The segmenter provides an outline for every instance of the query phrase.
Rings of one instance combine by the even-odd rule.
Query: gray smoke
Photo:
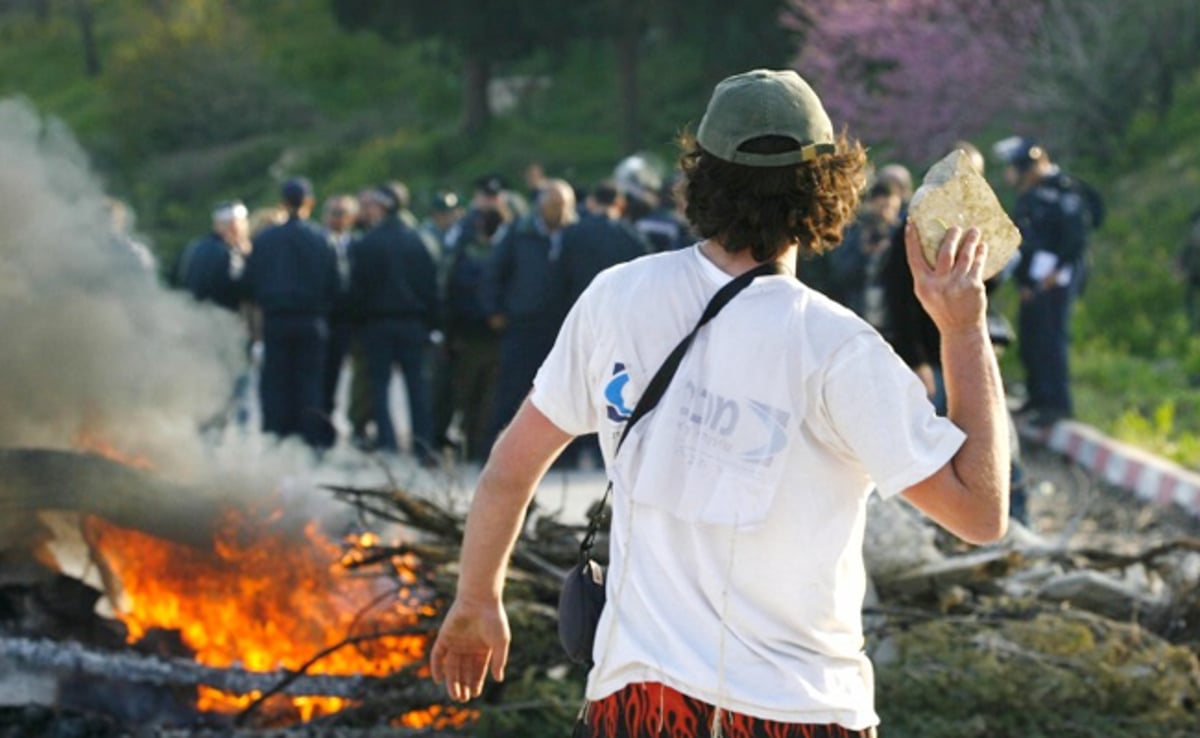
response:
[[[162,286],[127,242],[114,236],[108,200],[83,151],[62,123],[40,117],[26,101],[0,101],[0,448],[90,450],[100,441],[129,458],[149,462],[151,474],[207,499],[279,502],[300,519],[344,514],[344,509],[314,486],[320,481],[383,483],[386,472],[347,448],[335,463],[318,466],[300,441],[279,442],[231,423],[220,434],[200,429],[229,409],[236,375],[245,368],[245,330],[234,315]],[[390,473],[410,483],[414,466],[390,464]]]
[[[101,438],[126,453],[147,457],[160,469],[178,469],[185,477],[196,467],[202,445],[197,429],[202,421],[218,412],[228,399],[239,358],[239,328],[232,317],[214,308],[199,307],[185,296],[166,289],[141,264],[127,244],[114,237],[104,191],[89,168],[85,154],[62,124],[42,118],[22,100],[0,100],[0,369],[0,446],[77,447],[82,437]]]

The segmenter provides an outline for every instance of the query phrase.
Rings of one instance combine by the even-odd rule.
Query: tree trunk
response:
[[[491,113],[489,97],[489,85],[491,77],[491,69],[489,61],[476,55],[469,55],[464,63],[463,74],[463,108],[462,127],[464,132],[470,134],[478,133],[484,130],[490,121]]]
[[[94,17],[91,0],[75,0],[76,19],[80,30],[86,73],[91,77],[97,77],[101,73],[102,67],[95,35],[94,22]]]
[[[624,154],[631,154],[639,150],[641,132],[639,102],[640,94],[638,74],[640,64],[639,51],[640,34],[637,25],[631,22],[624,24],[616,40],[616,46],[621,118],[621,144]]]

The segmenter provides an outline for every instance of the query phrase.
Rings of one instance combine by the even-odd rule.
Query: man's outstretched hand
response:
[[[494,680],[503,681],[511,636],[506,615],[500,601],[475,604],[456,599],[446,616],[432,650],[430,660],[433,680],[440,684],[444,684],[448,694],[453,700],[465,702],[481,694],[489,667]]]

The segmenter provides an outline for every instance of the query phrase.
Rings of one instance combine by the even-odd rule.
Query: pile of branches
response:
[[[1200,540],[1184,536],[1124,555],[1098,548],[1018,544],[962,553],[890,582],[878,581],[884,600],[865,609],[869,653],[878,662],[881,705],[890,733],[920,735],[1002,735],[1019,728],[992,717],[975,719],[976,729],[962,734],[962,721],[948,721],[944,734],[931,727],[928,691],[918,686],[960,679],[963,670],[987,676],[969,691],[974,708],[989,711],[1017,698],[1012,689],[1038,679],[1037,692],[1047,698],[1043,709],[1022,713],[1028,720],[1053,719],[1063,728],[1099,725],[1125,721],[1143,731],[1143,718],[1168,727],[1191,723],[1200,700],[1200,668],[1192,641],[1200,596],[1184,591],[1166,607],[1120,615],[1092,608],[1086,596],[1049,597],[1023,582],[1041,569],[1109,576],[1130,568],[1148,568],[1200,552]],[[584,672],[567,662],[556,639],[555,607],[563,575],[576,561],[585,526],[569,524],[534,508],[511,561],[506,604],[515,635],[507,684],[490,686],[480,710],[487,734],[505,734],[503,730],[487,730],[486,722],[508,711],[520,713],[524,735],[542,735],[527,723],[535,713],[563,735],[573,717]],[[330,487],[330,492],[356,510],[364,527],[392,524],[405,531],[401,541],[360,547],[346,564],[357,573],[412,582],[408,563],[417,558],[424,596],[441,613],[453,596],[465,518],[448,500],[443,505],[393,485],[387,488]],[[380,702],[370,693],[362,702],[365,711]],[[532,684],[552,685],[540,691],[530,690]],[[1097,695],[1116,691],[1122,699]],[[1079,722],[1090,709],[1096,715]]]
[[[504,735],[517,726],[525,735],[539,735],[536,722],[545,722],[547,734],[553,734],[558,725],[569,725],[579,708],[585,670],[567,659],[557,639],[556,605],[563,578],[577,559],[586,526],[564,523],[555,515],[541,513],[534,507],[510,563],[506,597],[507,612],[516,637],[509,655],[508,680],[502,684],[490,683],[481,699],[469,712],[476,733]],[[442,505],[393,482],[385,486],[367,488],[327,484],[325,489],[355,512],[358,532],[374,532],[378,534],[349,546],[340,564],[352,575],[384,578],[392,583],[387,594],[371,607],[405,603],[417,615],[414,630],[425,632],[431,645],[441,618],[454,596],[466,513],[455,510],[449,499]],[[308,727],[366,730],[395,720],[404,711],[429,710],[452,717],[457,709],[429,679],[425,663],[388,677],[364,681],[351,697],[356,704],[331,716],[308,723]],[[286,693],[296,680],[304,679],[306,668],[318,663],[326,654],[315,654],[306,667],[288,674],[239,716],[239,725],[271,724],[265,706],[274,695]],[[370,641],[390,635],[373,633],[363,627],[335,647],[370,647]],[[601,560],[607,547],[603,532],[597,546]],[[445,736],[464,729],[445,726]],[[360,618],[364,624],[371,620],[369,611]]]

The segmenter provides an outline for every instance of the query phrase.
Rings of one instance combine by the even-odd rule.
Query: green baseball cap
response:
[[[718,158],[736,164],[759,167],[784,166],[810,160],[821,154],[833,153],[835,149],[832,123],[815,92],[795,71],[758,69],[727,78],[716,86],[698,130],[697,140],[701,147]],[[739,150],[746,142],[765,136],[778,136],[794,139],[800,148],[770,155]]]

